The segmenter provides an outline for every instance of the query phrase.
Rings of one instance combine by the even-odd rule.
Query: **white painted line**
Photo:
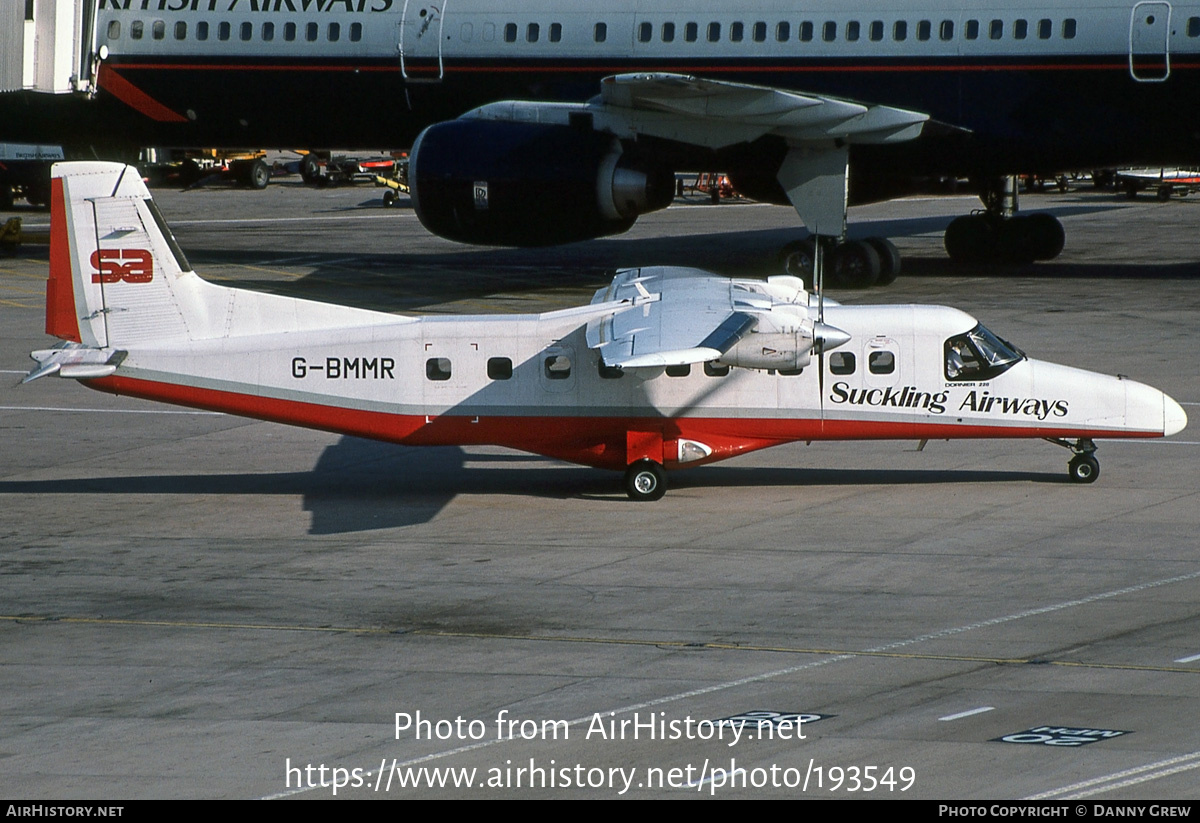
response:
[[[1170,439],[1153,439],[1133,438],[1129,439],[1121,438],[1096,438],[1096,442],[1102,442],[1108,444],[1126,444],[1149,445],[1190,445],[1188,446],[1200,445],[1200,441],[1186,441]]]
[[[9,411],[38,411],[61,412],[96,413],[102,414],[107,413],[153,414],[212,416],[225,416],[225,413],[205,411],[175,410],[159,410],[155,409],[147,410],[106,409],[84,408],[50,407],[1,406],[0,410]]]
[[[1002,624],[1097,602],[1145,590],[1200,578],[1200,571],[1144,583],[1111,591],[950,628],[864,650],[865,653],[878,653]],[[567,721],[568,726],[576,726],[591,722],[596,715],[617,716],[690,698],[723,691],[857,658],[855,653],[846,653],[682,692],[614,709],[601,711]],[[505,737],[498,737],[398,762],[393,758],[390,769],[394,770],[482,749],[516,739],[512,735]],[[265,800],[280,799],[308,792],[322,786],[302,786],[264,797]]]
[[[311,223],[315,218],[311,217],[282,217],[278,218],[253,218],[170,220],[170,225],[193,225],[244,224],[260,223],[264,224],[305,222]],[[323,223],[359,220],[370,220],[393,219],[410,217],[415,218],[415,213],[402,211],[385,214],[361,214],[337,216],[322,216],[318,219]]]
[[[29,373],[27,370],[0,370],[0,373],[7,374],[18,374],[25,375]]]
[[[939,721],[951,721],[991,711],[996,707],[986,706],[973,709],[946,716],[939,718]]]
[[[1200,768],[1200,751],[1191,753],[1080,782],[1025,798],[1027,800],[1039,800],[1052,798],[1079,799],[1157,779],[1191,769]]]
[[[1173,662],[1180,663],[1188,663],[1200,660],[1200,654],[1197,654],[1185,657],[1176,660]]]

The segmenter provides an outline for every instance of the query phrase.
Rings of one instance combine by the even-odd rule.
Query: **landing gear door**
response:
[[[1149,0],[1134,4],[1131,14],[1129,40],[1129,67],[1133,79],[1139,82],[1161,82],[1166,80],[1170,73],[1170,32],[1171,4],[1160,0]]]
[[[444,77],[443,46],[445,39],[445,11],[449,0],[405,0],[399,24],[398,41],[401,72],[406,83],[439,83]]]

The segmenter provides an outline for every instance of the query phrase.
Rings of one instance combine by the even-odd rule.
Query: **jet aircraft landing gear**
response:
[[[1074,453],[1068,464],[1068,475],[1073,482],[1080,483],[1092,483],[1099,477],[1100,469],[1098,460],[1094,455],[1096,448],[1095,442],[1088,438],[1080,438],[1073,443],[1065,439],[1053,438],[1047,438],[1048,441],[1069,449]]]
[[[665,471],[661,465],[649,459],[642,459],[631,464],[625,472],[624,483],[627,494],[631,500],[642,502],[656,501],[663,497],[667,489],[667,479]]]
[[[899,251],[887,238],[872,237],[861,240],[831,242],[835,238],[824,238],[826,259],[831,265],[826,269],[829,285],[845,288],[865,288],[875,285],[888,285],[896,279],[900,272],[901,261]],[[816,235],[786,244],[780,252],[779,261],[785,273],[801,278],[810,291],[813,285]]]
[[[1016,178],[1011,176],[987,183],[980,196],[986,210],[955,218],[945,230],[944,246],[953,261],[960,264],[997,263],[1024,265],[1037,261],[1055,259],[1061,252],[1065,243],[1065,232],[1060,221],[1049,213],[1018,214]]]

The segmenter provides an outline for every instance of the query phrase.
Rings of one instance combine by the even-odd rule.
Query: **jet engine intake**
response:
[[[458,242],[508,246],[540,246],[574,242],[628,231],[641,214],[668,206],[674,194],[674,173],[634,157],[613,136],[582,127],[481,120],[454,120],[428,127],[417,139],[410,154],[409,183],[415,211],[425,228],[438,235]]]

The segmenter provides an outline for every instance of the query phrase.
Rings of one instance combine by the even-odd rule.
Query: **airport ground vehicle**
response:
[[[49,203],[50,170],[53,163],[63,159],[62,149],[58,146],[0,143],[0,210],[11,209],[17,199],[25,199],[31,206],[40,207]]]
[[[533,315],[406,317],[222,287],[204,281],[192,271],[136,170],[119,164],[77,163],[56,165],[52,192],[51,271],[47,289],[47,331],[67,342],[31,355],[38,363],[25,382],[52,374],[80,380],[93,389],[412,445],[499,445],[625,473],[626,492],[635,500],[656,500],[666,491],[667,471],[707,463],[798,440],[1043,438],[1071,449],[1069,476],[1090,483],[1099,475],[1094,438],[1169,436],[1183,429],[1187,418],[1179,404],[1158,390],[1134,381],[1033,360],[961,311],[941,306],[843,306],[812,299],[797,278],[729,279],[690,269],[666,267],[624,270],[586,306]]]
[[[1130,198],[1134,198],[1143,191],[1153,191],[1159,200],[1168,200],[1172,195],[1185,196],[1200,189],[1200,171],[1189,169],[1144,168],[1119,170],[1116,174],[1115,185]]]

